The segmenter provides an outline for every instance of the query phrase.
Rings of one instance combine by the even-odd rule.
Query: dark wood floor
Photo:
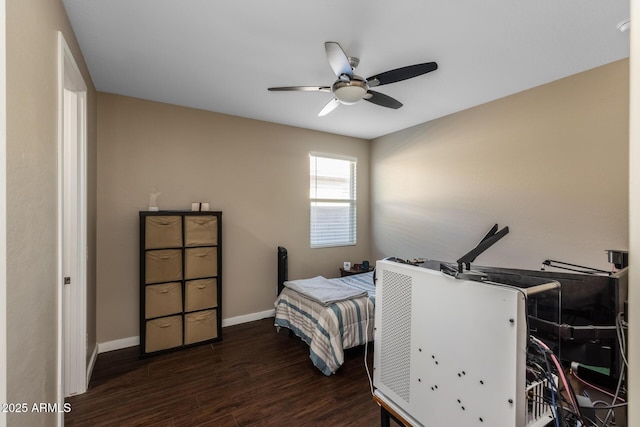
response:
[[[65,425],[72,426],[317,426],[380,426],[380,410],[370,394],[369,382],[364,366],[364,347],[347,350],[345,364],[331,377],[324,376],[310,361],[308,347],[296,337],[289,337],[286,330],[276,333],[272,318],[224,328],[222,342],[201,346],[150,358],[139,359],[137,347],[100,354],[97,359],[88,391],[84,394],[67,399],[73,408],[65,417]],[[373,350],[370,346],[368,357],[369,368],[371,372]]]

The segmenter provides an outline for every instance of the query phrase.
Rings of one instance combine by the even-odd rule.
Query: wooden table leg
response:
[[[381,427],[390,427],[390,414],[385,408],[381,406]]]
[[[386,404],[386,402],[374,394],[373,398],[379,405],[381,409],[381,427],[390,427],[390,420],[393,419],[397,424],[401,426],[409,427],[412,425],[402,417]]]

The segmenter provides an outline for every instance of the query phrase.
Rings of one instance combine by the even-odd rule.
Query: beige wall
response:
[[[288,248],[290,257],[290,278],[296,278],[320,274],[335,277],[344,260],[360,261],[369,257],[369,145],[366,141],[109,94],[99,93],[98,98],[98,314],[98,342],[105,342],[138,336],[139,289],[138,278],[139,223],[138,211],[147,209],[149,195],[153,187],[162,194],[158,198],[159,209],[189,209],[192,201],[210,202],[211,209],[223,211],[223,320],[273,310],[277,281],[276,246],[282,245]],[[334,153],[358,157],[358,246],[326,249],[309,249],[309,155],[311,151]]]
[[[94,312],[95,288],[95,233],[92,228],[95,224],[96,118],[96,98],[93,86],[61,2],[56,0],[6,0],[7,39],[7,241],[7,401],[12,402],[57,402],[57,396],[57,238],[56,234],[57,224],[57,92],[58,70],[57,31],[62,31],[82,71],[88,86],[89,192],[89,319],[88,331],[90,344],[95,344],[95,320],[91,318]],[[9,414],[8,425],[53,425],[55,414],[33,414],[23,415]]]
[[[372,151],[372,250],[374,256],[425,257],[439,260],[454,261],[471,249],[494,223],[510,227],[510,233],[477,259],[477,264],[536,269],[547,258],[609,270],[605,249],[628,249],[628,60],[623,60],[374,140]]]

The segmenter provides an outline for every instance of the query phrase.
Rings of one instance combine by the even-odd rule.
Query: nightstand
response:
[[[364,273],[373,271],[375,267],[371,267],[368,269],[356,269],[352,268],[348,270],[343,269],[345,268],[340,268],[340,273],[341,277]]]

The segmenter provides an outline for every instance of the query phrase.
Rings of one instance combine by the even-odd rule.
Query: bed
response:
[[[286,248],[278,246],[278,296],[275,301],[275,325],[278,331],[282,328],[286,328],[309,345],[311,361],[324,374],[329,376],[335,373],[344,361],[344,350],[361,345],[373,340],[375,289],[373,272],[365,273],[332,279],[326,279],[320,276],[313,278],[288,281],[288,256]],[[320,294],[327,296],[318,300],[315,296],[305,292],[305,285],[320,288]],[[343,294],[345,298],[336,297],[337,301],[333,301],[333,292],[327,293],[328,288]]]

